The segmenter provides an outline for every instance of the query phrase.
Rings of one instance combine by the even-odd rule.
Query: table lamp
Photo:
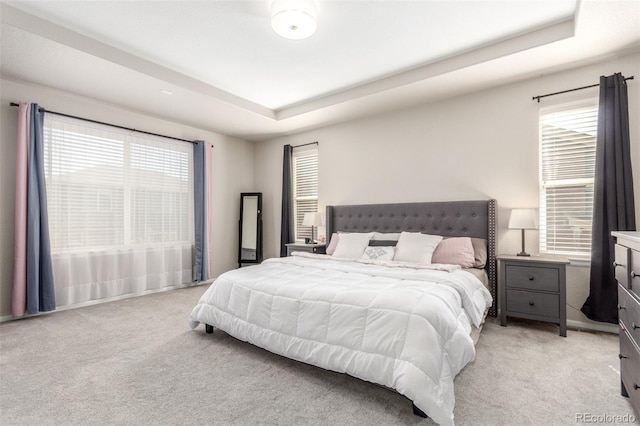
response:
[[[304,216],[302,226],[311,226],[311,243],[316,243],[314,236],[314,228],[322,225],[322,213],[315,213],[305,213]]]
[[[531,255],[525,252],[525,229],[537,229],[537,217],[535,209],[512,209],[508,225],[508,229],[521,229],[522,251],[516,254],[519,256],[529,256]]]

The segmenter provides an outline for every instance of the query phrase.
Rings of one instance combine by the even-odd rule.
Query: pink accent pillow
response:
[[[338,243],[339,238],[337,233],[333,233],[330,240],[329,244],[326,249],[326,254],[329,255],[333,255],[334,252]]]
[[[471,268],[475,266],[475,255],[473,245],[469,237],[453,237],[444,239],[438,244],[433,253],[432,259],[432,263],[449,264],[459,265],[464,268]]]

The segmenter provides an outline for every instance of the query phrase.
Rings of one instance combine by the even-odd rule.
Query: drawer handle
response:
[[[640,387],[638,384],[634,383],[633,388],[634,386],[634,390],[638,390]]]
[[[640,326],[636,325],[635,321],[634,323],[633,321],[632,326],[633,330],[635,330],[639,328],[640,328]]]
[[[640,274],[636,274],[633,270],[632,272],[631,270],[630,275],[632,279],[638,277],[640,277]]]
[[[534,281],[534,276],[530,276],[529,279],[529,281]]]
[[[536,304],[532,301],[529,301],[529,306],[533,306]]]
[[[619,311],[620,310],[625,310],[626,308],[626,307],[619,304],[617,306]]]
[[[615,261],[612,264],[615,269],[618,266],[625,266],[622,264],[620,264]]]
[[[619,354],[619,359],[627,359],[628,357],[621,354]]]

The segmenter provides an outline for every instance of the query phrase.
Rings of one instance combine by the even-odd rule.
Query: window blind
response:
[[[572,255],[589,255],[591,248],[591,235],[597,126],[597,106],[594,102],[565,109],[540,113],[540,252]]]
[[[318,211],[318,150],[316,145],[311,148],[293,150],[294,187],[294,204],[295,232],[296,240],[301,240],[311,237],[311,227],[302,225],[305,213],[314,213]]]
[[[56,252],[162,245],[193,244],[193,148],[190,144],[159,137],[135,133],[124,130],[46,113],[44,126],[45,148],[45,168],[52,250]]]

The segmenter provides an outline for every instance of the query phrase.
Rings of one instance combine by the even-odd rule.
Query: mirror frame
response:
[[[240,203],[239,232],[238,247],[238,263],[240,268],[244,264],[254,264],[261,263],[263,259],[262,234],[262,192],[241,192]],[[243,220],[246,212],[245,209],[245,197],[257,197],[256,232],[256,254],[255,259],[243,259],[243,252],[242,248],[243,238]]]

